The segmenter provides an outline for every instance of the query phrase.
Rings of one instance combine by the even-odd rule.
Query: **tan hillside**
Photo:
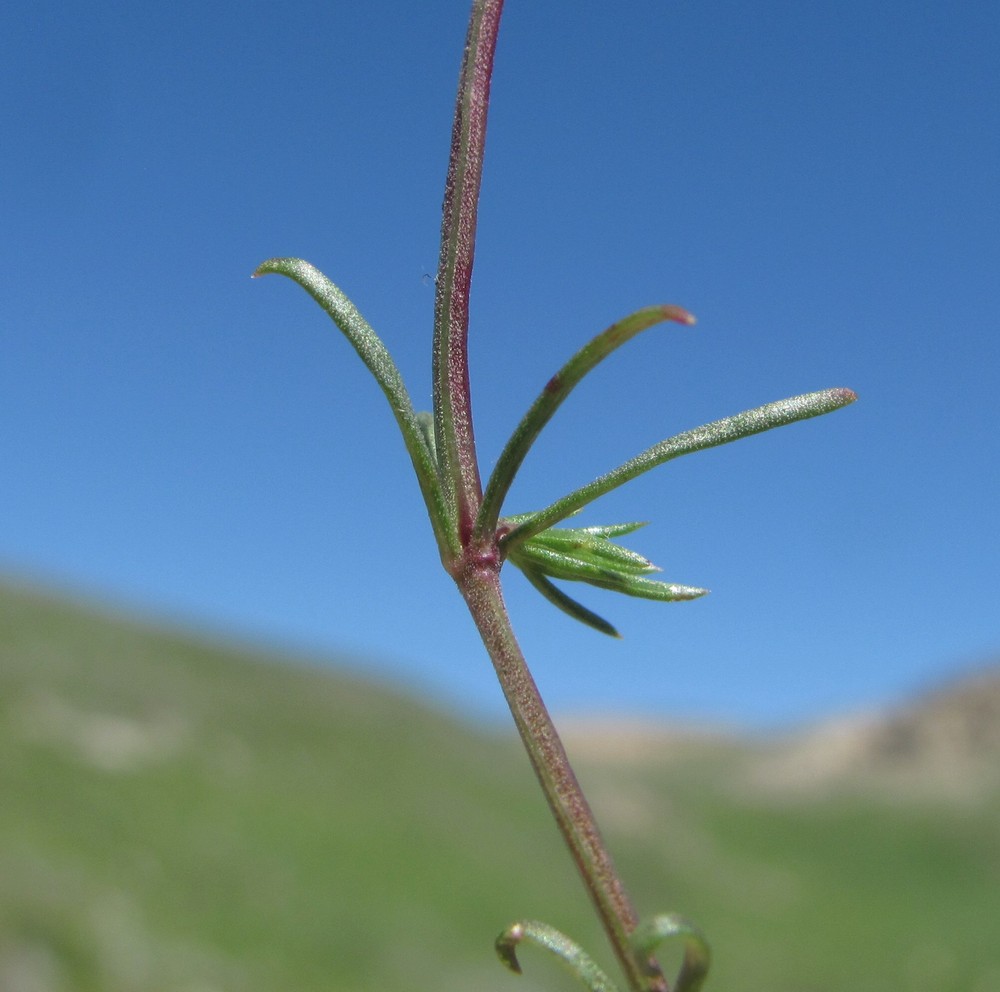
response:
[[[993,665],[923,693],[888,710],[850,715],[826,721],[766,747],[751,767],[748,780],[757,787],[821,792],[857,789],[881,791],[889,798],[913,797],[951,799],[970,799],[994,793],[1000,786],[1000,665]]]
[[[570,752],[581,761],[596,767],[664,767],[694,758],[715,761],[728,768],[728,777],[738,786],[769,791],[814,794],[845,790],[885,790],[888,798],[922,797],[967,798],[991,794],[1000,789],[1000,663],[996,663],[924,692],[911,699],[885,709],[842,715],[777,736],[744,735],[734,730],[610,718],[570,718],[559,722]]]

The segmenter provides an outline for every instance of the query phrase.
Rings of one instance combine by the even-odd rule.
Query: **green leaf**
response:
[[[615,638],[621,638],[620,634],[613,625],[566,594],[533,568],[525,563],[519,563],[520,569],[531,584],[548,600],[568,615],[590,627]]]
[[[253,273],[254,277],[275,273],[286,276],[301,285],[319,304],[346,337],[379,384],[388,401],[401,432],[416,473],[442,554],[458,554],[460,547],[453,515],[442,491],[435,455],[413,407],[401,375],[387,348],[347,296],[321,272],[309,263],[297,258],[273,258],[265,261]]]
[[[612,471],[562,498],[537,513],[523,516],[515,528],[500,537],[501,550],[509,555],[518,544],[527,541],[575,513],[591,502],[657,466],[683,455],[718,446],[775,428],[834,411],[853,402],[858,398],[850,389],[834,388],[806,394],[767,404],[668,438],[649,448]]]
[[[638,523],[578,528],[551,528],[512,548],[508,559],[520,569],[541,594],[560,609],[581,622],[611,636],[620,636],[612,625],[580,604],[553,585],[551,579],[586,582],[597,587],[656,601],[677,601],[693,599],[706,594],[707,590],[649,579],[644,576],[661,570],[640,554],[613,543],[609,537],[629,534],[645,524]],[[517,525],[521,516],[503,520],[503,526]]]
[[[632,934],[630,939],[637,958],[641,962],[652,957],[656,949],[664,940],[677,936],[684,938],[685,947],[683,961],[675,983],[672,987],[673,992],[699,992],[707,976],[711,959],[710,949],[704,937],[692,923],[675,914],[662,914],[641,923]]]
[[[421,433],[435,465],[439,471],[436,448],[436,440],[434,426],[434,417],[432,412],[428,411],[420,411],[416,413],[416,424]]]
[[[673,305],[661,305],[641,309],[612,325],[585,345],[550,379],[514,431],[500,455],[486,487],[476,524],[476,532],[482,536],[492,532],[496,525],[505,498],[516,473],[538,435],[573,389],[586,374],[618,348],[641,332],[662,322],[671,321],[692,326],[696,319],[684,309]]]
[[[592,543],[595,536],[585,531],[551,528],[535,537],[532,544],[537,547],[547,549],[566,558],[589,561],[596,565],[605,564],[625,573],[640,575],[662,571],[638,553],[606,540]]]
[[[511,925],[498,936],[494,945],[500,960],[513,972],[520,974],[522,969],[516,953],[517,945],[526,940],[556,956],[591,992],[618,992],[616,987],[590,956],[568,937],[549,925],[536,921],[523,921]]]
[[[706,594],[707,590],[649,579],[636,575],[630,571],[616,568],[613,564],[580,556],[564,554],[538,545],[534,540],[518,547],[509,557],[516,565],[525,562],[536,570],[552,578],[581,582],[643,598],[665,601],[693,599]]]

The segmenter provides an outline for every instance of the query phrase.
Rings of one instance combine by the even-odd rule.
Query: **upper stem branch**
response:
[[[485,145],[486,125],[494,54],[503,0],[476,0],[473,6],[460,78],[443,208],[441,247],[436,290],[433,368],[436,445],[444,479],[456,508],[460,539],[464,542],[470,533],[479,506],[482,491],[474,444],[468,360],[469,295],[474,257],[477,212]]]

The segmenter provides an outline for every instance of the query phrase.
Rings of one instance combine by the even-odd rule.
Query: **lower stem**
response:
[[[486,647],[532,765],[559,828],[567,844],[621,966],[634,992],[670,992],[656,961],[640,962],[632,951],[629,937],[639,921],[598,829],[596,821],[570,765],[566,752],[540,695],[515,636],[502,595],[497,568],[485,567],[468,571],[458,583]]]

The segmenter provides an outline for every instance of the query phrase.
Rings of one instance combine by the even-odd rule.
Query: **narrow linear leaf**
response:
[[[421,427],[398,369],[385,345],[347,296],[321,272],[309,263],[297,258],[273,258],[265,261],[253,273],[254,277],[275,273],[283,275],[298,283],[312,296],[346,337],[376,380],[388,400],[414,467],[442,551],[459,552],[456,529],[451,523],[453,516],[442,493],[436,459]]]
[[[613,625],[566,594],[551,582],[541,573],[525,564],[521,564],[519,569],[540,594],[558,608],[573,618],[594,629],[609,636],[620,639],[621,635]]]
[[[658,567],[640,554],[608,540],[580,531],[551,528],[534,538],[532,542],[533,546],[544,547],[580,560],[588,560],[598,564],[605,564],[621,571],[639,575],[662,571]]]
[[[434,427],[434,419],[433,414],[429,411],[420,411],[416,413],[416,422],[430,453],[436,467],[437,466],[436,441]]]
[[[506,967],[519,975],[523,972],[516,953],[518,944],[526,940],[556,956],[591,992],[617,992],[617,988],[587,953],[568,937],[549,925],[535,921],[524,921],[513,924],[500,934],[495,943],[497,954]]]
[[[696,319],[683,308],[670,305],[660,305],[639,310],[612,325],[585,345],[551,378],[515,429],[498,459],[487,485],[476,524],[477,534],[484,535],[494,530],[505,498],[520,466],[538,435],[573,389],[586,374],[618,348],[644,330],[666,321],[694,325]]]
[[[520,567],[526,562],[531,567],[547,576],[570,581],[582,581],[598,587],[638,597],[660,601],[677,601],[695,599],[707,594],[708,590],[700,588],[647,579],[600,565],[588,560],[573,557],[545,548],[540,548],[533,542],[517,548],[511,555],[511,560]]]
[[[694,600],[709,595],[709,589],[636,577],[627,577],[617,581],[587,580],[591,585],[639,598],[662,602],[681,602]]]
[[[584,533],[607,538],[622,536],[632,533],[649,524],[647,520],[639,522],[633,522],[604,526],[592,526],[578,529]]]
[[[674,937],[683,937],[685,950],[682,964],[672,992],[699,992],[708,973],[711,959],[710,949],[704,937],[694,925],[676,914],[663,914],[641,923],[630,938],[637,957],[641,961],[649,959],[664,940]]]
[[[527,561],[549,576],[562,580],[595,582],[599,580],[606,581],[613,581],[621,576],[611,568],[593,561],[539,545],[537,539],[516,549],[511,558],[516,564],[522,561]]]
[[[671,437],[649,448],[617,468],[555,502],[548,507],[529,516],[501,538],[501,548],[506,552],[546,530],[593,501],[651,469],[683,455],[718,446],[775,428],[831,412],[848,405],[858,398],[850,389],[834,388],[793,397],[761,406]]]
[[[576,528],[561,528],[551,532],[556,533],[570,532],[578,534],[586,534],[598,537],[610,538],[622,536],[632,533],[648,525],[650,521],[636,521],[610,525],[593,525]],[[536,513],[526,513],[506,516],[501,522],[508,531],[520,524],[535,518]],[[577,510],[569,515],[575,517],[581,510]]]

